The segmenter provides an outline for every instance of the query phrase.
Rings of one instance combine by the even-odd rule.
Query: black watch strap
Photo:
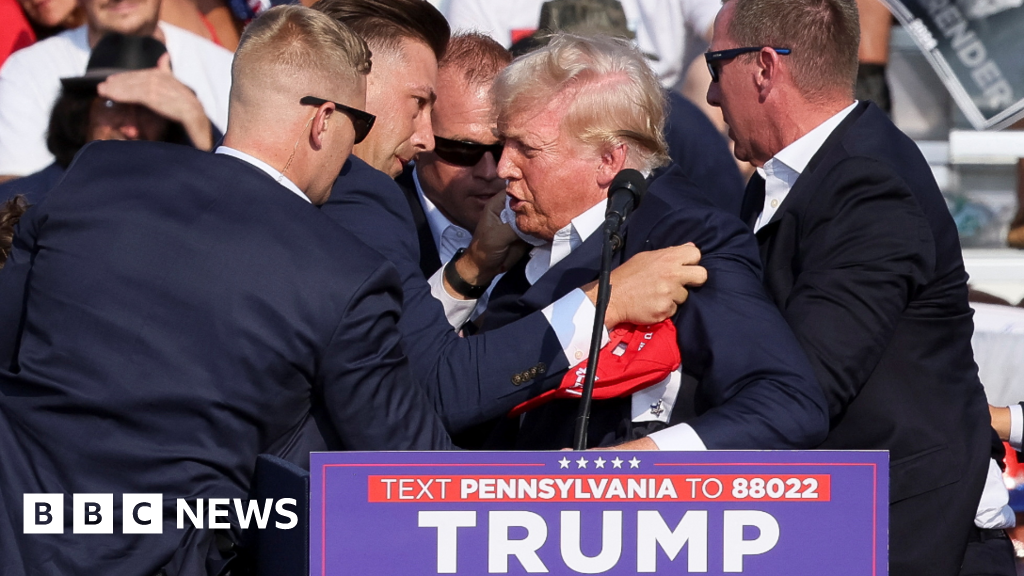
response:
[[[464,248],[460,248],[446,265],[443,273],[445,279],[454,291],[468,299],[478,299],[484,295],[491,282],[483,285],[474,285],[469,283],[460,276],[455,265],[458,260],[463,256],[466,251]]]

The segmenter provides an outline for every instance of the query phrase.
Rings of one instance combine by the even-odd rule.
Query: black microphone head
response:
[[[639,205],[640,201],[647,191],[647,181],[643,174],[637,170],[633,169],[624,169],[617,174],[610,185],[609,192],[609,197],[620,191],[628,191],[634,198],[632,204],[633,208]]]

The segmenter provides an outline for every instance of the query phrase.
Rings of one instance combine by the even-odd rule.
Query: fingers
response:
[[[159,70],[169,73],[172,71],[170,61],[170,54],[165,52],[158,60],[156,68]]]

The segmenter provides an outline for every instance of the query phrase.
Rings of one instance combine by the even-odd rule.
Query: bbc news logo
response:
[[[262,501],[220,498],[199,499],[190,504],[184,499],[176,499],[176,527],[180,530],[190,526],[200,529],[229,529],[231,525],[227,519],[233,510],[239,526],[244,529],[266,529],[271,526],[278,529],[291,529],[297,527],[296,500],[289,498]],[[109,493],[72,494],[72,534],[113,534],[115,529],[114,495]],[[63,534],[65,530],[65,494],[26,493],[23,500],[24,534]],[[162,494],[122,494],[121,534],[162,534],[164,510]]]

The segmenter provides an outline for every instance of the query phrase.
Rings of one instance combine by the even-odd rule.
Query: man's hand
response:
[[[477,286],[488,284],[499,274],[506,271],[525,254],[530,247],[518,238],[510,226],[501,221],[500,214],[505,204],[505,193],[499,193],[490,199],[475,230],[471,244],[464,254],[455,264],[459,276],[469,283]],[[457,298],[465,298],[456,293],[445,280],[446,292]]]
[[[659,449],[656,443],[648,437],[644,437],[636,440],[630,441],[619,445],[608,447],[593,448],[590,450],[616,450],[639,451],[655,451]]]
[[[169,55],[165,53],[159,60],[156,68],[125,72],[112,75],[97,86],[97,95],[120,103],[142,105],[169,120],[182,123],[196,148],[209,151],[213,145],[210,123],[199,101],[194,92],[174,77],[171,71]]]
[[[991,424],[997,433],[1000,439],[1005,442],[1009,440],[1011,426],[1010,409],[1007,407],[998,407],[989,405]]]
[[[610,280],[612,287],[611,296],[604,325],[610,329],[624,322],[640,325],[653,324],[674,316],[678,308],[688,297],[687,287],[697,287],[703,285],[707,279],[707,270],[699,265],[701,253],[691,242],[685,245],[638,253],[613,271]],[[597,297],[597,281],[584,285],[583,290],[595,304]]]

